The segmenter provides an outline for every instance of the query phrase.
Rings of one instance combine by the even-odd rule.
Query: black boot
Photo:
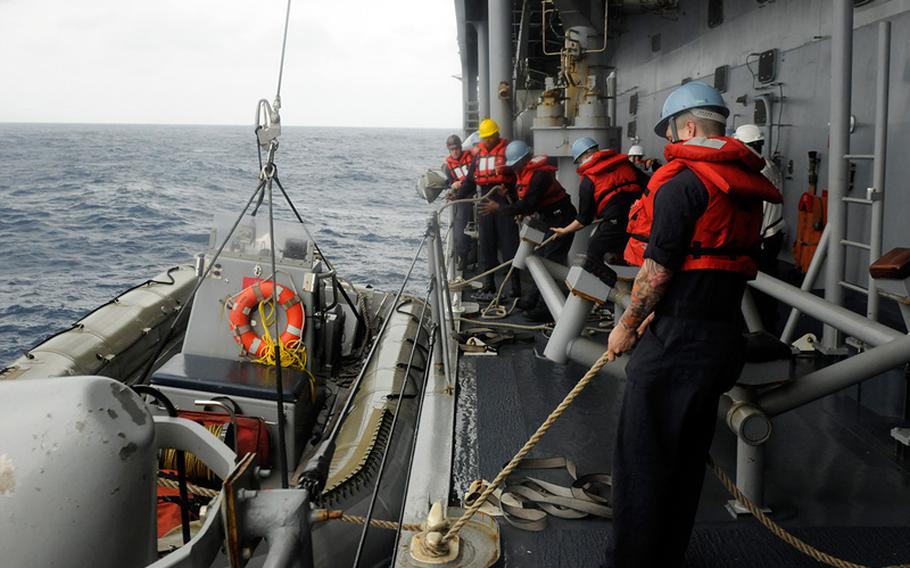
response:
[[[599,279],[610,288],[615,286],[617,279],[617,274],[605,264],[587,256],[581,267]]]
[[[478,291],[474,292],[473,296],[472,296],[475,301],[484,302],[490,302],[495,296],[496,292],[495,281],[491,276],[484,279],[482,288]]]

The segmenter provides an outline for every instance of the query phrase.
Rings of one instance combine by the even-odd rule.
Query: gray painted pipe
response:
[[[764,453],[765,449],[763,445],[751,445],[738,437],[737,442],[736,485],[745,495],[749,499],[760,508],[764,508],[763,494]]]
[[[542,263],[552,277],[554,279],[561,282],[565,280],[568,274],[569,269],[570,268],[561,264],[546,258],[541,258]]]
[[[568,349],[569,359],[583,365],[590,367],[599,359],[606,350],[605,346],[587,338],[578,338],[570,342]],[[614,379],[621,380],[626,380],[626,367],[629,357],[627,354],[604,366],[601,372]]]
[[[578,337],[585,325],[587,317],[593,307],[593,302],[571,293],[566,301],[543,353],[545,357],[556,363],[565,364],[568,360],[568,345],[571,340]]]
[[[520,242],[512,261],[512,265],[516,268],[522,270],[526,269],[526,260],[533,252],[536,244],[530,241],[522,239]]]
[[[558,320],[562,312],[566,300],[562,293],[547,271],[540,258],[531,254],[526,260],[526,264],[533,279],[548,309],[555,320]]]
[[[882,254],[883,201],[885,185],[888,117],[890,76],[891,26],[890,21],[880,21],[878,28],[879,33],[878,50],[878,75],[876,85],[876,99],[875,132],[873,171],[873,190],[877,193],[872,193],[868,196],[872,201],[871,207],[869,264],[880,258]],[[879,299],[876,282],[870,275],[868,286],[867,318],[878,321]]]
[[[749,332],[765,331],[759,312],[752,295],[748,289],[746,289],[741,302],[741,309]]]
[[[511,96],[504,98],[499,96],[499,82],[506,82],[511,88],[512,80],[512,54],[511,50],[512,24],[511,0],[488,0],[488,25],[489,61],[489,93],[490,117],[497,122],[501,137],[512,139],[512,121]]]
[[[842,305],[843,293],[840,283],[844,278],[845,252],[841,242],[846,236],[846,213],[844,201],[848,185],[848,165],[845,156],[850,151],[849,132],[851,101],[853,23],[854,0],[833,0],[831,52],[831,93],[828,174],[829,192],[827,221],[831,231],[825,279],[825,300],[837,306]],[[822,344],[829,348],[836,348],[839,343],[839,335],[833,327],[825,326]]]
[[[845,308],[831,304],[822,299],[763,273],[759,273],[756,279],[748,283],[754,288],[788,304],[832,327],[847,333],[868,344],[876,346],[882,345],[905,337],[904,334],[876,322],[871,321]]]
[[[778,415],[873,377],[910,361],[910,336],[904,336],[899,339],[856,355],[843,361],[808,374],[785,386],[771,390],[759,398],[758,405],[770,416]]]
[[[830,225],[826,225],[821,235],[817,248],[801,285],[800,290],[807,292],[811,290],[815,283],[826,256],[829,241],[830,229]],[[781,337],[781,341],[785,343],[790,343],[798,321],[801,312],[796,308],[792,308],[785,325]]]
[[[485,21],[474,22],[477,38],[478,74],[478,105],[479,119],[482,120],[490,116],[490,89],[488,29]]]

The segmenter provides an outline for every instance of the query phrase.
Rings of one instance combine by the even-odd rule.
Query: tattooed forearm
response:
[[[673,275],[672,271],[650,259],[645,259],[643,264],[634,282],[631,296],[632,298],[631,304],[622,317],[621,324],[628,329],[636,329],[652,311],[664,294]]]

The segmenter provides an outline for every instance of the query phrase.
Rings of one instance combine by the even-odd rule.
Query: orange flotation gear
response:
[[[611,199],[621,192],[631,192],[636,193],[642,191],[636,167],[630,162],[627,155],[609,149],[598,151],[576,169],[580,177],[589,179],[594,184],[594,196],[597,216],[601,214]]]
[[[503,137],[491,149],[483,141],[473,148],[473,158],[477,163],[474,173],[474,180],[477,186],[489,186],[513,182],[514,178],[511,173],[505,166],[506,159],[505,151],[509,141]]]
[[[473,153],[464,150],[459,158],[455,158],[450,155],[446,157],[446,164],[450,172],[453,181],[462,181],[469,171],[473,158]]]
[[[250,316],[260,303],[271,300],[273,289],[273,281],[259,281],[249,286],[240,292],[229,305],[230,311],[230,327],[234,334],[235,341],[243,347],[244,352],[260,358],[266,355],[269,347],[253,329],[250,323]],[[284,308],[287,321],[285,329],[280,338],[281,344],[286,347],[293,347],[300,342],[305,324],[304,311],[299,297],[291,290],[278,284],[277,297],[277,304]]]
[[[628,228],[631,237],[623,256],[631,264],[641,266],[651,230],[655,194],[669,181],[684,169],[690,169],[705,186],[708,192],[708,204],[706,210],[697,221],[687,257],[680,270],[725,270],[743,274],[749,278],[754,278],[757,272],[756,258],[760,244],[760,230],[762,218],[762,201],[781,203],[781,193],[760,173],[764,165],[764,160],[736,139],[725,137],[712,138],[696,138],[683,143],[667,145],[665,155],[669,162],[654,174],[644,195],[632,206]]]
[[[517,193],[519,199],[524,200],[530,187],[532,179],[535,173],[540,172],[550,172],[553,176],[552,181],[546,189],[538,204],[538,209],[545,208],[560,202],[565,198],[566,193],[562,185],[556,180],[555,175],[557,167],[550,164],[548,156],[544,155],[538,155],[531,159],[518,177],[516,189]]]

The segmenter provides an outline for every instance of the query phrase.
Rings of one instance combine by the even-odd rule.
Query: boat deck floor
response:
[[[804,540],[844,559],[876,566],[910,563],[910,464],[886,438],[892,423],[860,407],[853,399],[841,392],[774,419],[774,433],[766,451],[765,498],[775,520]],[[462,497],[468,483],[477,477],[491,480],[587,370],[578,364],[557,365],[536,355],[544,350],[545,338],[539,334],[532,341],[504,344],[496,357],[461,357],[455,492]],[[708,472],[687,561],[688,566],[732,567],[815,566],[819,565],[780,541],[750,517],[732,518],[724,506],[730,497],[712,473]],[[603,377],[592,382],[531,453],[536,457],[564,456],[576,461],[578,474],[610,472],[612,447],[624,383]],[[596,519],[566,520],[551,518],[544,532],[519,531],[502,520],[502,566],[546,566],[599,567],[610,533],[610,521]],[[735,438],[726,426],[718,425],[711,455],[732,477],[735,470]],[[566,484],[570,481],[565,473],[534,471],[535,476]],[[509,319],[525,323],[519,315]]]

